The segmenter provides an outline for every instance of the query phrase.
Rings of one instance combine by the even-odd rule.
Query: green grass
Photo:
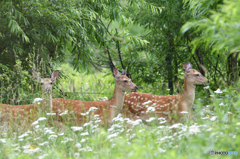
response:
[[[104,128],[99,126],[100,122],[96,116],[89,119],[89,122],[81,126],[76,125],[66,122],[61,123],[52,123],[52,116],[48,115],[44,112],[38,115],[39,122],[31,121],[32,126],[26,126],[22,120],[19,125],[13,123],[7,124],[2,122],[0,126],[0,158],[16,158],[20,159],[41,158],[47,159],[58,158],[149,158],[169,158],[167,159],[178,158],[183,159],[188,158],[192,159],[199,158],[239,158],[240,155],[219,156],[221,155],[210,156],[210,151],[237,151],[240,153],[240,138],[239,91],[238,86],[235,87],[231,87],[219,94],[215,93],[210,90],[212,96],[208,96],[205,90],[196,91],[196,98],[194,106],[194,111],[195,117],[186,123],[170,126],[163,122],[160,125],[160,121],[156,118],[151,121],[149,127],[140,122],[132,121],[122,118],[120,114],[115,120],[115,124],[110,128]],[[94,100],[105,96],[110,97],[113,92],[114,79],[111,74],[101,73],[88,75],[81,73],[75,73],[75,76],[68,73],[71,72],[66,64],[63,71],[67,72],[68,80],[61,78],[59,82],[65,91],[72,91],[69,82],[69,80],[75,80],[76,91],[80,90],[94,92],[94,91],[104,93],[89,97]],[[71,96],[79,99],[84,99],[84,94]],[[148,91],[157,91],[157,88],[151,87],[145,89]],[[66,120],[68,115],[66,114]]]

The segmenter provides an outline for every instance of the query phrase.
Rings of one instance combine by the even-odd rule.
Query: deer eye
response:
[[[124,82],[129,82],[126,80],[124,80]]]
[[[54,83],[51,82],[50,84],[52,85]]]
[[[40,84],[43,85],[43,83]]]
[[[196,74],[196,76],[199,76],[199,74]]]

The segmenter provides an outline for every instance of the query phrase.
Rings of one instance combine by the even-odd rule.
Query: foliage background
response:
[[[0,5],[0,72],[1,102],[15,105],[32,103],[34,97],[41,97],[40,85],[32,81],[31,70],[41,71],[42,77],[49,77],[54,70],[60,69],[60,77],[53,89],[53,97],[59,97],[82,100],[97,100],[112,96],[114,80],[110,71],[109,65],[122,70],[127,67],[128,75],[139,87],[140,92],[151,93],[160,95],[177,94],[183,92],[183,79],[182,62],[191,62],[194,68],[199,71],[210,80],[210,89],[205,89],[201,86],[196,86],[196,98],[194,108],[196,119],[179,128],[178,134],[170,127],[164,128],[154,125],[150,128],[141,124],[130,129],[124,126],[110,131],[102,128],[95,134],[92,126],[84,127],[81,133],[72,131],[70,126],[63,129],[53,128],[46,122],[40,125],[41,129],[35,129],[41,137],[39,142],[33,139],[40,136],[33,136],[25,140],[31,145],[25,145],[30,150],[36,149],[38,155],[51,154],[59,158],[68,157],[74,157],[76,152],[87,158],[96,154],[107,158],[119,155],[127,158],[146,157],[156,158],[160,156],[167,158],[195,158],[208,158],[211,150],[235,151],[239,149],[239,100],[239,47],[240,1],[230,0],[95,0],[84,1],[80,0],[69,0],[65,1],[59,0],[50,1],[44,0],[1,0]],[[24,143],[18,141],[20,134],[29,134],[26,127],[11,126],[12,128],[1,125],[0,146],[1,157],[26,158],[35,153],[24,153]],[[50,129],[58,136],[63,130],[65,135],[54,140],[50,140],[46,133],[41,131]],[[223,94],[215,94],[214,90],[219,89],[223,90]],[[87,142],[81,142],[82,148],[75,147],[84,138]],[[64,149],[64,152],[56,151],[55,153],[53,149]],[[44,142],[52,146],[41,147]],[[42,148],[38,153],[35,146]],[[89,151],[88,147],[92,148],[96,153]],[[60,142],[66,140],[67,137],[70,142]],[[190,133],[193,127],[195,133]],[[86,133],[90,134],[85,136],[80,134]],[[225,156],[227,158],[238,156]],[[75,141],[70,141],[70,136]],[[19,151],[14,151],[19,146]],[[166,140],[166,136],[172,136]],[[17,129],[19,135],[15,134]],[[116,139],[111,139],[115,135]]]

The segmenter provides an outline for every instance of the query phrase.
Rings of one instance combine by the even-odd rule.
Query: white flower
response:
[[[160,148],[158,149],[160,153],[165,153],[167,151],[161,148]]]
[[[189,112],[185,111],[180,112],[183,114],[187,114]]]
[[[23,138],[29,135],[27,133],[23,133],[25,134],[19,136],[18,138]]]
[[[161,138],[160,141],[163,141],[167,139],[171,139],[173,137],[171,136],[165,136]]]
[[[33,102],[33,104],[37,104],[35,103],[40,104],[40,102],[44,99],[40,98],[35,98]]]
[[[61,117],[63,115],[67,115],[68,111],[69,110],[65,110],[64,112],[59,114]]]
[[[149,100],[149,101],[143,103],[143,105],[147,105],[153,102]]]
[[[82,116],[86,116],[90,113],[88,112],[84,113],[81,113]]]
[[[130,124],[135,125],[133,126],[138,125],[143,122],[142,121],[141,119],[138,119],[134,121],[130,120],[127,120],[127,123]]]
[[[205,86],[207,87],[202,87],[205,89],[209,89],[209,86]]]
[[[79,143],[78,142],[75,146],[79,148],[83,146]]]
[[[210,128],[205,131],[211,131],[213,129],[211,128]]]
[[[158,126],[159,129],[161,129],[165,127],[166,126]]]
[[[57,135],[51,135],[47,138],[50,139],[52,139],[58,137]]]
[[[228,114],[232,114],[232,112],[228,112]]]
[[[239,122],[237,123],[236,124],[236,125],[240,125],[240,122]]]
[[[179,128],[183,126],[183,124],[181,123],[175,123],[177,124],[173,124],[173,125],[169,127],[170,129],[175,128]]]
[[[97,98],[100,100],[104,100],[104,101],[108,100],[108,97],[101,97]]]
[[[82,136],[86,136],[90,134],[87,132],[82,133],[80,135]]]
[[[37,120],[40,121],[47,120],[47,118],[45,117],[41,117]]]
[[[114,137],[117,137],[119,133],[117,132],[115,133],[110,135],[106,138],[110,139]]]
[[[49,145],[48,144],[50,143],[46,141],[44,142],[39,144],[39,146]]]
[[[56,113],[48,113],[45,115],[56,115]]]
[[[220,94],[222,93],[222,92],[219,88],[215,91],[213,92]]]
[[[50,134],[54,134],[56,133],[51,130],[51,129],[47,129],[47,131],[46,129],[44,133],[47,134],[47,133]]]
[[[74,155],[75,157],[79,158],[80,154],[78,153],[74,153]]]
[[[194,125],[193,125],[189,127],[189,134],[195,134],[201,132],[198,126]]]
[[[215,121],[216,119],[217,117],[218,119],[218,116],[214,116],[210,118],[210,121]]]
[[[6,143],[6,139],[0,139],[0,142],[5,143]]]
[[[223,102],[222,102],[218,105],[220,106],[224,106]]]
[[[34,126],[32,125],[37,125],[38,124],[38,120],[34,122],[30,125]]]
[[[73,131],[79,131],[84,129],[81,127],[72,126],[71,129],[73,129]]]
[[[203,117],[200,119],[209,119],[209,117]]]
[[[150,118],[146,120],[146,122],[150,122],[157,119],[154,117],[150,117]]]
[[[95,107],[90,107],[89,112],[93,111],[99,109]]]
[[[147,113],[151,112],[155,112],[155,108],[153,107],[148,107],[147,111],[145,112]]]
[[[38,157],[40,158],[37,159],[44,159],[47,155],[48,157],[48,154],[44,154]]]

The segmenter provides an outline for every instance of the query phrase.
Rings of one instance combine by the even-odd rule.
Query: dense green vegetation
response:
[[[91,0],[87,1],[77,0],[56,0],[52,1],[44,0],[1,0],[0,7],[0,75],[1,103],[18,105],[32,103],[33,99],[41,96],[40,84],[35,83],[31,76],[31,69],[41,72],[42,76],[48,78],[53,70],[60,70],[60,77],[53,87],[53,98],[57,97],[81,100],[97,100],[111,97],[114,87],[114,80],[108,66],[114,66],[120,70],[127,67],[128,75],[139,87],[140,92],[151,93],[159,95],[178,94],[183,91],[183,79],[182,62],[191,62],[194,69],[198,70],[210,81],[209,87],[197,86],[194,106],[194,118],[186,123],[169,126],[163,119],[149,118],[150,127],[138,121],[132,121],[122,118],[120,114],[115,120],[115,124],[110,128],[100,127],[96,116],[92,118],[82,126],[67,123],[55,124],[51,122],[52,117],[44,112],[38,115],[38,121],[32,123],[28,126],[24,124],[5,123],[0,120],[0,158],[211,158],[239,158],[239,154],[235,155],[222,156],[218,155],[210,156],[210,151],[239,151],[240,137],[239,63],[240,31],[240,1],[230,0],[170,0],[166,1],[150,0]],[[0,117],[4,114],[0,110]]]

